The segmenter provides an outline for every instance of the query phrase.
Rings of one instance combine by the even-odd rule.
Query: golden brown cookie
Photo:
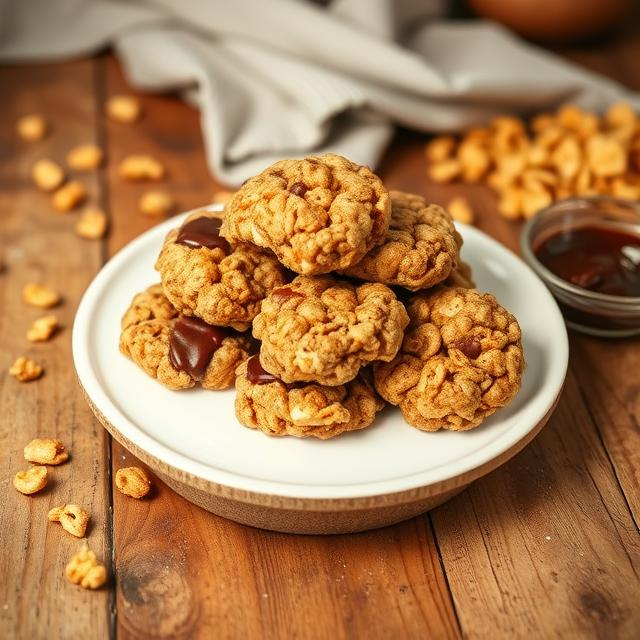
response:
[[[285,271],[273,255],[248,244],[231,244],[219,235],[221,220],[219,214],[201,211],[191,215],[179,229],[174,229],[168,234],[156,263],[156,268],[160,274],[164,292],[171,303],[181,314],[197,317],[212,325],[229,326],[241,331],[246,330],[259,310],[262,299],[273,289],[286,283]]]
[[[390,206],[389,196],[380,179],[366,167],[354,163],[338,155],[328,154],[317,157],[313,156],[302,160],[284,160],[274,164],[246,182],[235,194],[226,206],[222,235],[229,240],[249,242],[272,250],[284,265],[300,274],[321,274],[347,268],[357,262],[384,237],[389,224]]]
[[[439,205],[429,203],[421,196],[392,190],[390,194],[391,202],[391,216],[389,228],[382,243],[371,250],[356,264],[343,271],[344,274],[367,281],[400,286],[413,291],[431,287],[445,280],[456,268],[460,246],[462,241],[454,226],[451,216]]]
[[[289,285],[276,289],[264,300],[261,311],[254,320],[253,335],[261,341],[260,362],[265,369],[286,383],[309,382],[332,386],[346,383],[354,378],[361,367],[375,360],[389,361],[395,356],[401,344],[404,330],[408,322],[406,311],[391,289],[384,285],[376,283],[355,284],[329,276],[297,276]]]
[[[368,427],[385,404],[375,391],[363,373],[347,384],[329,387],[310,383],[287,385],[262,369],[258,356],[252,356],[248,361],[241,364],[237,370],[236,387],[237,393],[235,405],[237,418],[244,425],[274,436],[289,435],[299,437],[331,438],[346,432]]]
[[[157,284],[136,295],[121,321],[120,351],[134,362],[148,374],[170,389],[177,390],[190,388],[199,383],[204,389],[218,390],[233,386],[236,367],[247,358],[250,346],[249,338],[230,329],[208,325],[197,318],[181,316],[163,293],[162,286]]]
[[[519,390],[524,366],[520,327],[515,317],[498,304],[494,296],[471,289],[442,287],[430,292],[416,294],[406,306],[411,321],[399,354],[392,362],[375,364],[374,369],[375,387],[385,400],[400,407],[408,423],[424,431],[436,431],[442,428],[459,431],[473,429],[499,408],[509,404]]]

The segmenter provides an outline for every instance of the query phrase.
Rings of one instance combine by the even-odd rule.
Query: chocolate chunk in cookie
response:
[[[249,338],[228,328],[211,326],[196,318],[181,316],[169,301],[158,283],[135,296],[121,323],[120,350],[148,374],[170,389],[177,390],[190,388],[200,383],[204,389],[218,390],[233,386],[236,367],[248,357],[250,346]]]
[[[272,254],[248,244],[232,244],[220,235],[221,220],[217,214],[201,211],[190,216],[181,227],[169,232],[156,263],[156,268],[160,274],[164,291],[171,304],[182,314],[197,317],[212,325],[229,326],[241,331],[246,330],[259,310],[262,299],[274,288],[282,286],[287,280],[284,269]]]

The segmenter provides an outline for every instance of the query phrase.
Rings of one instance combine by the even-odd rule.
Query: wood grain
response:
[[[93,593],[72,585],[64,577],[64,568],[72,554],[81,547],[81,542],[47,520],[48,509],[67,502],[78,502],[91,512],[88,544],[110,568],[111,542],[108,471],[108,436],[94,418],[77,387],[71,361],[70,338],[75,309],[79,298],[103,260],[101,243],[83,241],[72,232],[77,213],[64,215],[52,211],[48,196],[34,190],[30,177],[31,164],[41,156],[63,161],[71,145],[96,141],[95,99],[93,95],[94,67],[92,60],[53,66],[9,67],[0,68],[0,102],[4,111],[0,126],[0,239],[2,248],[0,282],[0,467],[3,471],[0,507],[0,638],[52,638],[85,637],[89,628],[98,637],[107,637],[111,621],[109,587]],[[69,463],[49,469],[52,480],[44,491],[31,497],[18,494],[10,482],[16,471],[29,467],[22,454],[23,445],[36,436],[61,438],[72,454]],[[64,328],[48,343],[32,345],[24,337],[32,321],[43,313],[24,304],[21,294],[23,285],[31,281],[47,283],[60,289],[65,300],[56,311]],[[52,123],[52,133],[42,142],[26,143],[19,140],[14,130],[17,117],[35,111],[42,111]],[[44,364],[44,378],[27,384],[20,384],[6,372],[14,358],[25,354]],[[99,179],[92,175],[82,177],[94,200],[100,196]]]

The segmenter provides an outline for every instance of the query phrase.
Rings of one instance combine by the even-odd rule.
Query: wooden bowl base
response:
[[[437,495],[424,498],[411,502],[365,509],[323,511],[284,509],[249,503],[214,495],[159,473],[162,480],[177,493],[198,506],[219,516],[253,527],[281,532],[299,534],[338,534],[351,533],[388,526],[412,518],[440,505],[462,491],[467,485],[456,488]]]

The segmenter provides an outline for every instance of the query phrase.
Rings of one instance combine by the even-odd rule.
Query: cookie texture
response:
[[[385,404],[375,391],[371,382],[362,375],[344,385],[326,386],[310,383],[291,386],[279,380],[261,384],[253,383],[247,376],[247,362],[238,367],[236,382],[237,394],[235,404],[237,418],[244,425],[273,436],[315,437],[322,439],[332,438],[346,432],[362,429],[372,424],[376,415]]]
[[[330,386],[343,384],[354,378],[361,367],[375,360],[389,361],[394,358],[402,342],[404,330],[408,323],[407,313],[390,288],[378,283],[356,284],[329,276],[298,276],[289,284],[273,291],[263,302],[261,311],[253,322],[253,336],[261,341],[260,361],[265,370],[287,383],[300,382],[314,382]]]
[[[273,255],[248,244],[232,244],[217,236],[219,229],[212,229],[209,234],[185,245],[181,239],[181,232],[189,222],[202,218],[220,220],[219,214],[204,211],[195,213],[187,219],[181,228],[172,230],[167,236],[155,266],[160,275],[164,292],[173,306],[182,314],[197,317],[212,325],[228,326],[241,331],[246,330],[259,310],[262,299],[273,289],[286,283],[285,271]]]
[[[363,280],[404,287],[411,290],[429,288],[445,280],[456,268],[461,240],[447,211],[438,205],[429,203],[421,196],[392,190],[390,194],[391,202],[391,215],[389,228],[381,244],[375,247],[356,264],[343,271],[345,274]]]
[[[222,235],[230,241],[244,241],[272,250],[284,265],[300,274],[321,274],[348,268],[360,260],[369,250],[383,239],[387,231],[390,213],[390,198],[380,179],[366,167],[354,163],[338,155],[328,154],[317,157],[309,157],[302,160],[284,160],[276,163],[246,182],[226,205]]]
[[[425,431],[448,429],[458,431],[473,429],[499,408],[509,404],[520,388],[524,364],[520,328],[515,317],[498,304],[494,296],[472,289],[443,287],[433,291],[416,294],[407,305],[410,323],[399,355],[391,363],[377,363],[374,367],[375,386],[384,399],[400,408],[408,424]]]
[[[136,295],[121,320],[120,351],[148,374],[169,389],[178,390],[190,388],[200,383],[204,389],[217,390],[228,388],[234,384],[235,370],[248,356],[250,347],[249,338],[230,330],[205,366],[202,377],[198,379],[186,371],[177,369],[171,361],[170,345],[173,328],[181,316],[163,293],[162,286],[157,284]]]

